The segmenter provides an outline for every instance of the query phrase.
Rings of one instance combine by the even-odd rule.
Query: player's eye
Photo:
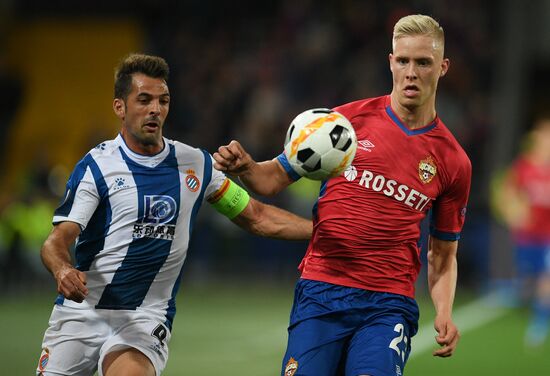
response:
[[[418,61],[418,65],[422,67],[428,66],[430,65],[430,61],[426,59],[422,59]]]
[[[406,65],[408,62],[408,60],[404,58],[398,58],[397,60],[398,64],[402,65]]]

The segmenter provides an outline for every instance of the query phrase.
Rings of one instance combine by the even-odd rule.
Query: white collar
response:
[[[162,150],[156,154],[152,155],[145,155],[137,153],[131,150],[126,143],[123,138],[121,134],[119,133],[115,140],[119,145],[127,156],[132,160],[137,163],[149,167],[155,167],[167,158],[169,152],[168,141],[164,136],[163,141],[164,146]]]

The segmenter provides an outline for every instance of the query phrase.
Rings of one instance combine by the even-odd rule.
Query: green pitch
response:
[[[163,376],[211,376],[221,374],[231,376],[273,376],[279,374],[280,363],[286,343],[286,328],[294,286],[286,284],[279,287],[259,286],[251,284],[225,284],[202,286],[184,284],[178,297],[178,312],[176,316],[170,350],[170,358]],[[405,371],[406,376],[426,376],[545,375],[550,374],[550,342],[538,350],[528,350],[523,345],[522,338],[528,315],[524,309],[511,309],[494,319],[464,332],[457,352],[453,357],[446,359],[432,358],[429,342],[425,351],[414,355],[410,360]],[[1,374],[18,376],[33,374],[40,351],[40,344],[43,332],[46,326],[54,296],[53,291],[50,296],[30,297],[17,299],[4,297],[0,306],[0,317],[3,339],[0,343],[0,353],[3,361]],[[431,325],[433,311],[429,302],[421,300],[421,325]],[[492,310],[488,307],[475,312],[470,319],[474,322]],[[458,311],[462,303],[455,306]]]

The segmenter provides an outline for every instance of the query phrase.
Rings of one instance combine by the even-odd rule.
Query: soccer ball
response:
[[[324,108],[317,108],[304,111],[294,118],[290,125],[286,134],[284,152],[292,168],[301,176],[315,180],[325,180],[339,175],[350,165],[355,155],[357,147],[357,138],[353,126],[346,117],[335,111]]]

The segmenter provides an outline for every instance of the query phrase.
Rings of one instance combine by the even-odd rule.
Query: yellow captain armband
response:
[[[237,184],[226,178],[219,189],[207,200],[216,210],[230,219],[233,219],[243,211],[250,201],[250,197],[247,191],[242,188]]]

